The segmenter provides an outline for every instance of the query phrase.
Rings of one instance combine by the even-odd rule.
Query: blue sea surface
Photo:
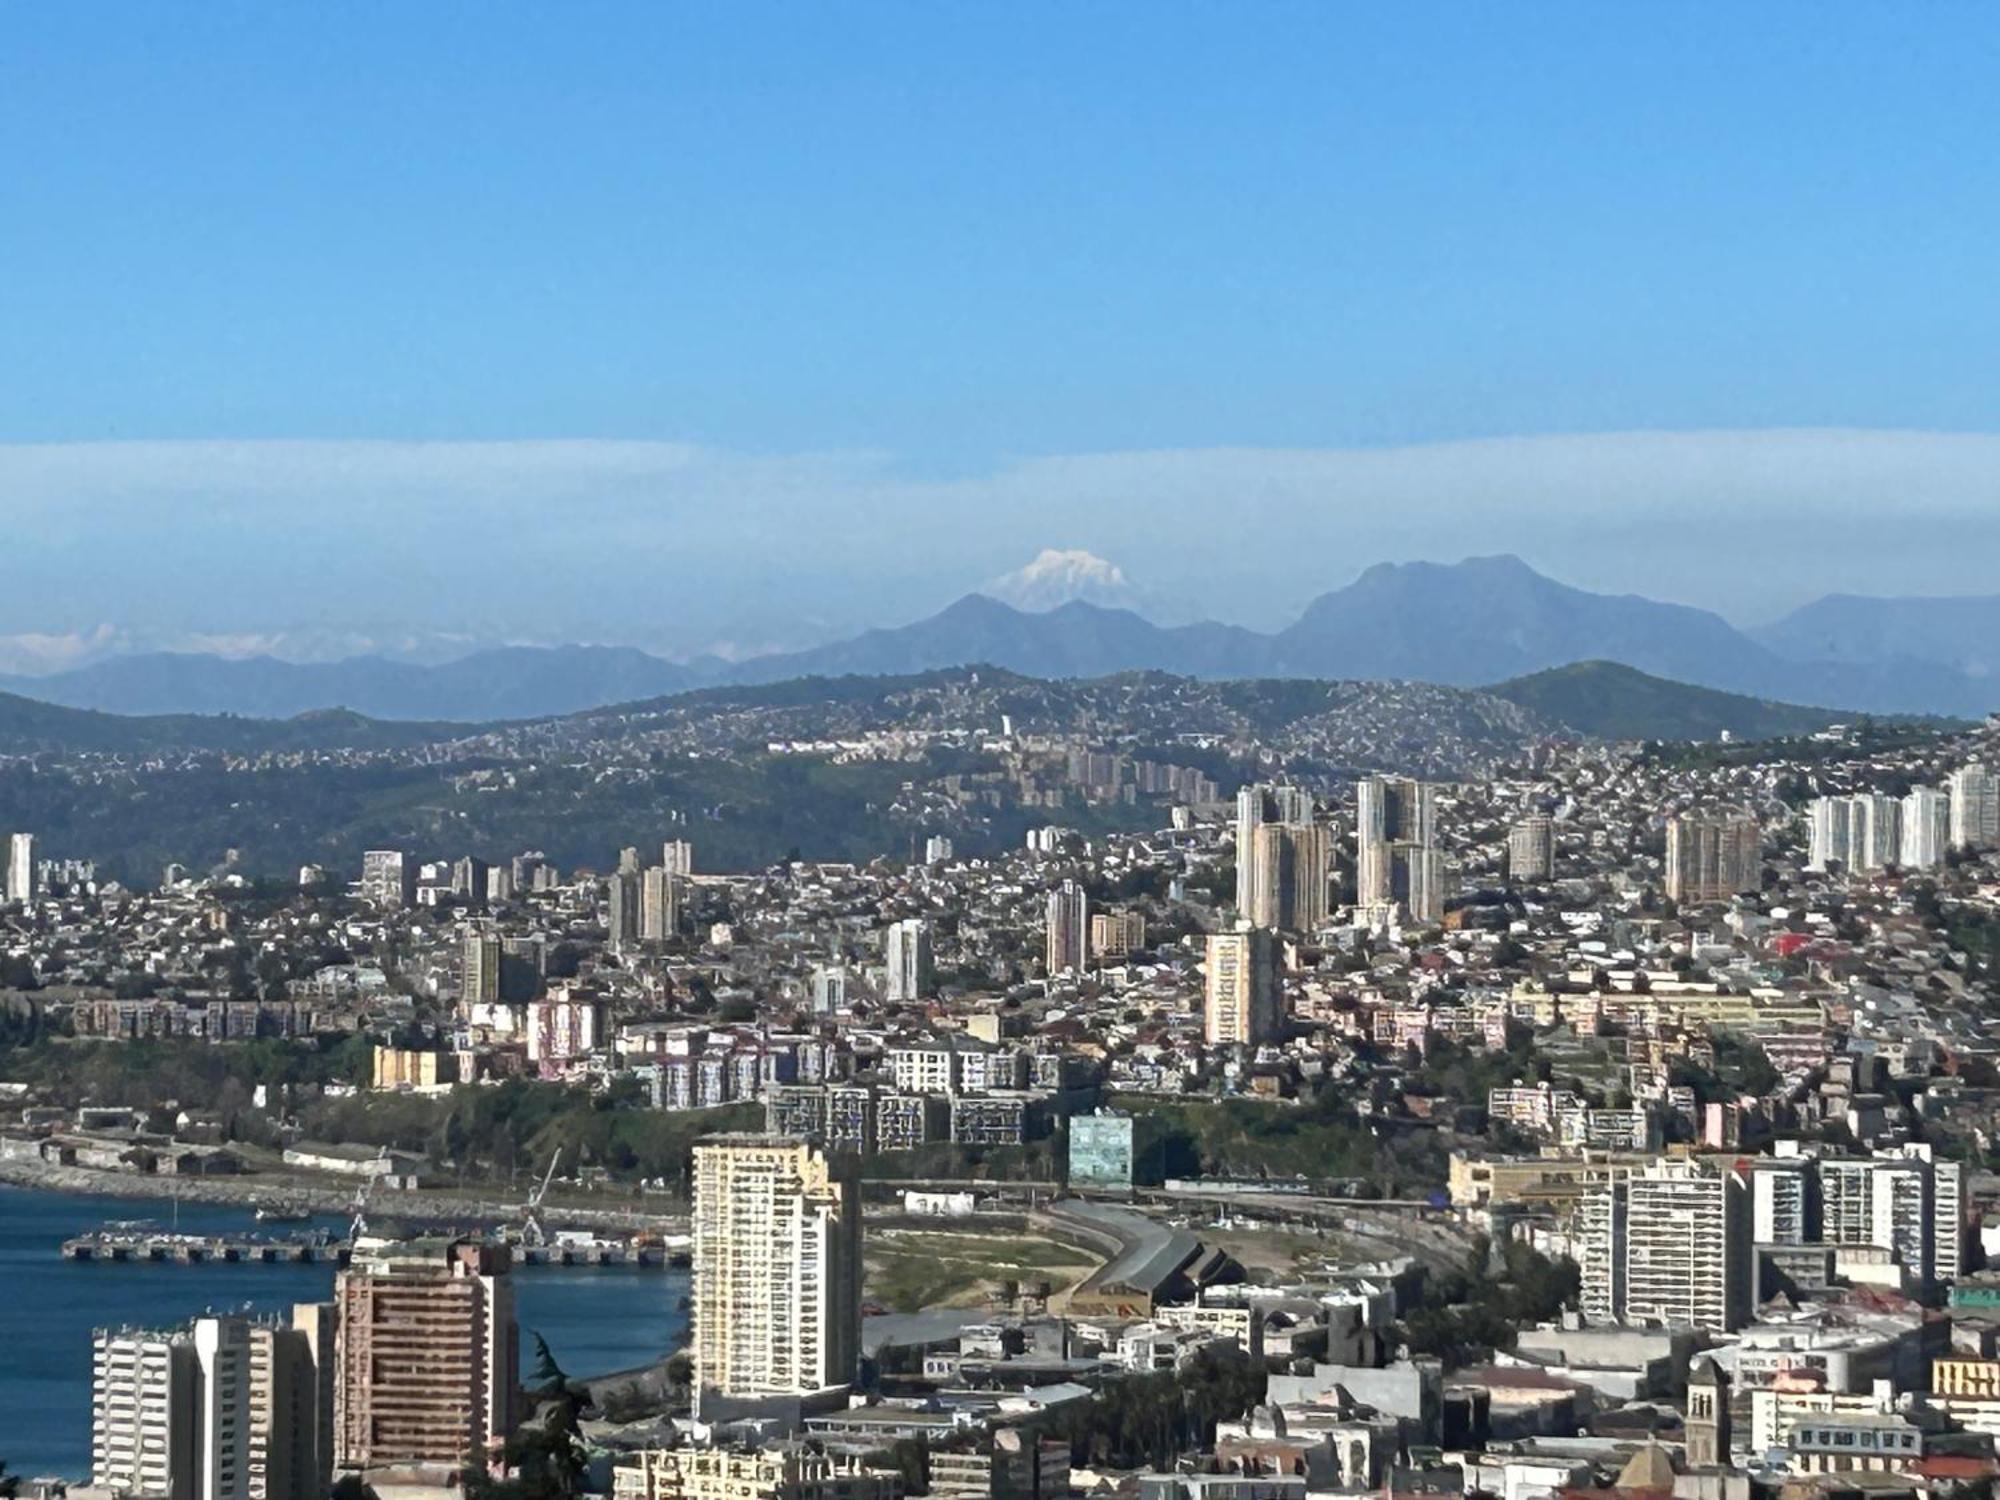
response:
[[[248,1208],[41,1192],[0,1185],[0,1456],[11,1475],[89,1478],[91,1343],[94,1328],[120,1325],[173,1326],[206,1311],[287,1312],[292,1303],[330,1299],[335,1268],[329,1265],[86,1263],[63,1261],[58,1252],[62,1240],[118,1221],[139,1220],[192,1233],[282,1233],[318,1228],[344,1233],[346,1220],[326,1215],[307,1224],[257,1225]],[[686,1273],[636,1268],[520,1268],[514,1273],[525,1370],[533,1368],[535,1332],[543,1335],[558,1363],[571,1375],[586,1376],[645,1365],[679,1345],[686,1332]]]

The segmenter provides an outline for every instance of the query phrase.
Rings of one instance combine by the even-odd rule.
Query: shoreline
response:
[[[190,1202],[249,1207],[273,1198],[299,1203],[320,1214],[338,1215],[352,1212],[358,1183],[259,1174],[241,1177],[158,1177],[52,1164],[36,1160],[0,1159],[0,1184],[34,1191],[156,1201],[182,1200]],[[369,1195],[367,1212],[381,1217],[423,1219],[454,1218],[494,1225],[518,1221],[524,1212],[521,1203],[464,1193],[378,1189]],[[549,1202],[542,1210],[546,1221],[580,1228],[684,1232],[687,1224],[686,1209],[657,1213],[634,1209],[594,1209]]]

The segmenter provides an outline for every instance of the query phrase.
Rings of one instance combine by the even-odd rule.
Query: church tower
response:
[[[1685,1461],[1690,1469],[1729,1464],[1731,1439],[1729,1403],[1729,1381],[1711,1357],[1703,1357],[1690,1372],[1687,1387],[1684,1427]]]

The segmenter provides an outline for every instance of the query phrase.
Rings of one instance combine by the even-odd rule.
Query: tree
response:
[[[535,1414],[508,1438],[502,1454],[518,1476],[508,1482],[479,1486],[493,1500],[572,1500],[583,1493],[587,1479],[587,1462],[579,1423],[589,1392],[572,1383],[556,1361],[541,1334],[532,1332],[535,1366],[527,1393]]]

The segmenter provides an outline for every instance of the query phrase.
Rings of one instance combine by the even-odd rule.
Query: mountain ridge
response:
[[[433,666],[365,656],[311,664],[167,653],[116,657],[44,678],[0,678],[0,689],[62,706],[122,713],[232,713],[282,719],[317,708],[344,707],[376,719],[478,722],[550,716],[714,685],[774,682],[810,676],[889,675],[984,663],[1042,678],[1089,678],[1142,669],[1192,677],[1414,680],[1469,688],[1590,661],[1612,661],[1664,680],[1755,698],[1853,712],[1979,716],[2000,706],[2000,671],[1989,667],[1987,642],[2000,640],[2000,599],[1874,601],[1833,595],[1769,625],[1745,632],[1711,611],[1633,594],[1598,594],[1547,577],[1516,556],[1504,554],[1442,562],[1379,563],[1312,600],[1289,626],[1270,634],[1219,622],[1161,625],[1129,608],[1072,598],[1046,610],[1026,610],[975,591],[912,623],[875,628],[830,644],[730,663],[712,657],[681,664],[626,646],[497,647]]]
[[[53,705],[0,692],[0,754],[27,755],[68,751],[149,754],[219,751],[248,755],[302,751],[399,749],[462,739],[525,724],[588,726],[592,720],[618,720],[736,700],[754,706],[826,704],[933,683],[941,677],[977,678],[994,671],[1023,684],[1065,682],[1085,687],[1142,682],[1171,697],[1176,688],[1205,682],[1284,706],[1321,692],[1380,692],[1388,702],[1409,691],[1405,683],[1291,678],[1198,679],[1137,669],[1094,678],[1036,679],[985,663],[953,668],[887,676],[821,676],[697,687],[658,697],[518,721],[484,724],[374,720],[346,709],[318,710],[284,719],[186,715],[123,716]],[[1482,687],[1418,686],[1468,704],[1499,701],[1526,712],[1530,720],[1585,738],[1682,740],[1714,738],[1724,732],[1742,740],[1806,734],[1846,716],[1838,711],[1754,699],[1656,678],[1616,663],[1593,660]]]

